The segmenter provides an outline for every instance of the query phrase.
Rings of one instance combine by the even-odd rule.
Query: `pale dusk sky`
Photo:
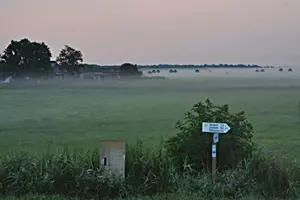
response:
[[[55,59],[63,45],[69,45],[82,51],[84,55],[84,62],[102,64],[120,64],[124,62],[130,62],[141,64],[177,63],[182,64],[225,63],[246,63],[274,65],[300,66],[300,0],[84,0],[0,0],[0,47],[1,53],[12,39],[17,40],[26,37],[32,40],[45,42],[50,48]]]

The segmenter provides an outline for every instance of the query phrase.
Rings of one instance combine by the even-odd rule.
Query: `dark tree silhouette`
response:
[[[121,65],[119,69],[120,76],[141,76],[142,74],[142,72],[138,70],[138,66],[130,63],[125,63]]]
[[[81,52],[81,51],[75,49],[67,45],[65,45],[65,46],[61,51],[59,55],[56,60],[59,65],[60,66],[65,69],[72,73],[74,72],[78,73],[82,67],[81,64],[83,61],[83,56]]]
[[[12,40],[1,56],[2,61],[5,66],[13,73],[20,75],[28,74],[43,73],[47,72],[50,68],[50,64],[51,53],[49,47],[44,43],[32,42],[25,38],[19,41]]]
[[[83,63],[83,56],[81,52],[81,51],[75,49],[71,47],[66,45],[64,49],[62,49],[59,55],[56,60],[59,65],[70,66],[74,66],[79,65],[82,61]]]

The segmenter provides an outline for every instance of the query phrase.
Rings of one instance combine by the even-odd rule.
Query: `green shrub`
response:
[[[189,111],[185,113],[185,117],[183,121],[178,121],[176,127],[179,131],[177,135],[167,140],[165,145],[167,156],[172,157],[180,169],[184,169],[184,163],[188,163],[194,169],[198,171],[211,168],[211,156],[212,134],[208,133],[202,133],[202,122],[211,122],[215,116],[217,122],[223,122],[228,124],[231,128],[228,134],[220,134],[220,141],[217,145],[217,162],[220,170],[225,169],[230,169],[235,166],[241,161],[249,157],[255,149],[255,144],[251,141],[252,137],[253,127],[249,121],[247,121],[244,112],[240,112],[236,114],[230,114],[228,105],[219,106],[214,104],[208,99],[204,102],[199,102]]]

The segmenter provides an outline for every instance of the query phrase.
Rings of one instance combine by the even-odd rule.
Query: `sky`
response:
[[[124,62],[130,62],[138,64],[155,64],[164,63],[175,64],[234,63],[295,66],[300,65],[300,0],[83,0],[0,0],[0,51],[4,50],[11,40],[19,40],[25,37],[33,41],[45,42],[50,48],[54,59],[66,44],[82,51],[85,63],[110,64],[120,64]]]

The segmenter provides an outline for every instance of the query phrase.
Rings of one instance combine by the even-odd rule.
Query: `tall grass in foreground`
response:
[[[206,200],[209,198],[204,197],[197,193],[171,193],[169,194],[154,196],[127,197],[126,200]],[[5,200],[79,200],[79,198],[70,198],[58,196],[35,196],[29,195],[31,196],[15,197],[9,197],[2,199]],[[265,200],[265,198],[258,196],[246,196],[239,199],[242,200]],[[215,200],[228,200],[231,198],[216,197],[212,199]],[[122,198],[118,198],[115,200],[122,200]]]
[[[251,195],[256,196],[294,198],[298,196],[300,175],[299,165],[289,164],[284,160],[279,162],[276,158],[268,158],[260,154],[254,154],[253,158],[240,163],[236,168],[229,170],[217,173],[217,185],[212,185],[210,177],[210,173],[204,171],[196,172],[186,166],[184,171],[177,170],[183,168],[180,166],[175,166],[171,158],[165,158],[162,147],[154,149],[146,149],[139,141],[137,145],[127,148],[126,159],[126,177],[123,181],[120,177],[112,177],[104,176],[99,166],[99,157],[98,150],[92,151],[70,151],[66,148],[59,153],[55,154],[47,154],[41,157],[27,154],[21,154],[8,156],[2,159],[0,166],[0,196],[21,196],[33,194],[38,195],[58,195],[70,197],[78,197],[82,199],[92,199],[127,198],[137,196],[155,196],[159,195],[166,196],[173,194],[195,194],[206,199],[223,198],[240,198]],[[189,166],[187,162],[185,165]]]
[[[79,198],[71,198],[56,196],[43,196],[29,195],[25,195],[27,196],[18,197],[12,196],[14,197],[7,197],[2,200],[79,200]]]

